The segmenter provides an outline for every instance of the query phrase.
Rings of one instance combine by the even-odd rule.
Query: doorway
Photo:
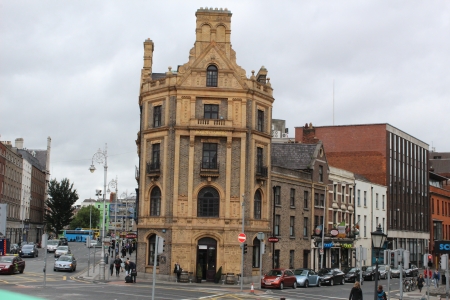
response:
[[[212,238],[203,238],[198,241],[197,264],[196,268],[200,267],[202,271],[202,279],[209,282],[213,282],[216,271],[217,244],[216,240]]]

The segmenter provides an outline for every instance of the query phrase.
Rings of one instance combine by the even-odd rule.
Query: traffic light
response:
[[[428,261],[427,265],[428,267],[432,267],[433,263],[433,256],[430,254],[428,254],[427,259],[427,263]]]
[[[440,268],[443,270],[447,270],[448,268],[448,254],[443,254],[442,256],[441,254],[440,261]]]
[[[247,252],[247,244],[246,243],[242,246],[244,246],[244,254],[248,253]]]

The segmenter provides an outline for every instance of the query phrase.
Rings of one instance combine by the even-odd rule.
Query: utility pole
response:
[[[243,284],[244,266],[244,243],[241,243],[242,251],[241,250],[242,254],[241,269],[240,287],[241,293],[243,290]],[[242,233],[246,233],[244,232],[245,226],[244,227],[245,216],[245,194],[243,194],[242,197]]]

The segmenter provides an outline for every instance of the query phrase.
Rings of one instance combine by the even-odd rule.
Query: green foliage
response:
[[[70,224],[70,229],[81,228],[93,228],[97,228],[97,224],[99,224],[100,218],[100,210],[93,205],[91,205],[86,207],[82,207],[78,212]],[[91,221],[90,219],[91,216]]]
[[[215,283],[219,283],[222,276],[222,266],[221,266],[218,271],[215,275]]]
[[[196,272],[197,278],[201,278],[203,277],[202,268],[200,264],[197,265],[197,270]]]
[[[70,184],[69,179],[65,178],[59,182],[55,179],[53,179],[49,182],[48,191],[49,197],[46,203],[48,209],[45,213],[44,220],[47,226],[47,230],[53,232],[57,235],[65,226],[69,225],[73,218],[74,207],[73,206],[78,199],[77,191],[73,189],[73,184]]]

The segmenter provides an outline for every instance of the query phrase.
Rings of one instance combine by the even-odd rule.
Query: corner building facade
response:
[[[264,232],[268,237],[271,230],[270,185],[268,174],[270,167],[271,122],[273,93],[265,67],[247,78],[246,73],[236,62],[236,54],[230,43],[232,13],[225,9],[200,9],[196,13],[196,38],[194,46],[189,52],[189,61],[174,70],[169,66],[167,73],[152,73],[154,43],[148,38],[144,43],[144,65],[141,75],[139,103],[141,114],[141,122],[137,142],[139,157],[139,172],[137,177],[139,185],[138,220],[138,271],[152,273],[156,235],[163,237],[165,242],[164,252],[157,256],[157,272],[162,278],[173,275],[173,266],[177,261],[184,270],[196,275],[200,268],[202,280],[213,281],[215,273],[222,267],[222,273],[240,273],[242,252],[238,238],[239,233],[244,229],[249,245],[256,239],[258,232]],[[250,250],[244,257],[244,280],[257,275],[259,269],[252,269],[252,254]],[[264,269],[269,268],[269,263],[263,262]]]

